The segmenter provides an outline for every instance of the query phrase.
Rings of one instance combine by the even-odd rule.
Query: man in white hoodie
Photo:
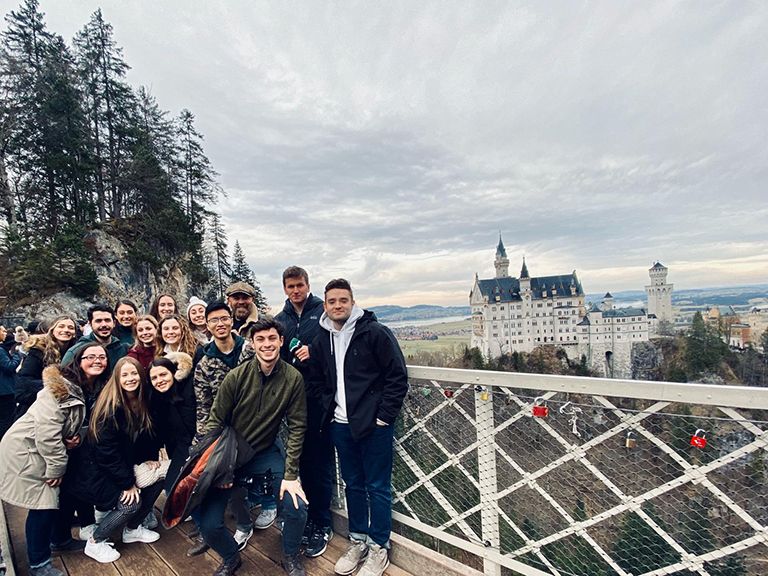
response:
[[[381,576],[389,564],[388,553],[391,528],[391,483],[394,424],[408,389],[407,373],[404,357],[392,332],[377,321],[375,315],[356,306],[349,281],[342,279],[330,281],[325,288],[324,312],[320,320],[321,331],[312,344],[312,361],[320,364],[324,377],[324,389],[320,391],[324,413],[323,426],[330,426],[333,440],[338,452],[341,471],[345,483],[351,545],[335,566],[336,574],[352,574],[360,563],[366,562],[357,576]]]

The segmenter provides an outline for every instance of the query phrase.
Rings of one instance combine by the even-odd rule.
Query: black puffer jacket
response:
[[[146,434],[131,435],[127,429],[127,418],[122,408],[118,408],[112,418],[107,419],[100,433],[97,441],[93,441],[89,435],[78,450],[74,469],[71,474],[67,474],[64,490],[84,501],[94,505],[98,510],[112,510],[117,504],[120,494],[134,486],[135,480],[133,466],[144,460],[138,455],[146,450],[141,447],[151,442]]]
[[[299,340],[301,344],[310,346],[310,357],[312,353],[311,344],[320,331],[319,320],[323,313],[323,300],[310,293],[304,306],[301,316],[297,314],[290,299],[286,299],[284,309],[274,317],[285,327],[283,344],[280,353],[283,360],[298,370],[304,379],[308,397],[314,396],[318,378],[322,379],[322,374],[317,373],[311,362],[301,362],[290,350],[291,341],[295,338]]]

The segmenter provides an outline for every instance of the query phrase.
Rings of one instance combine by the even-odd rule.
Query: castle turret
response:
[[[530,292],[531,286],[531,280],[525,260],[525,257],[523,257],[523,262],[519,278],[520,290],[521,293],[526,292],[524,293]]]
[[[667,284],[666,280],[668,272],[667,268],[657,261],[649,270],[649,274],[651,282],[645,289],[647,296],[648,315],[655,315],[658,320],[665,320],[671,322],[674,320],[671,299],[673,288],[673,284]]]
[[[494,264],[496,269],[496,278],[502,278],[509,277],[509,264],[510,262],[507,256],[500,233],[499,237],[499,241],[496,252]]]

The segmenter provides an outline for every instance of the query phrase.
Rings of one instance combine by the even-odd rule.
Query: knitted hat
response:
[[[188,305],[186,309],[186,315],[188,319],[189,317],[189,313],[191,308],[196,305],[201,305],[205,308],[207,306],[206,302],[195,296],[191,296]]]

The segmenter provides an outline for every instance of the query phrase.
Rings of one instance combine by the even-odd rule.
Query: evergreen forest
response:
[[[203,136],[195,126],[195,113],[183,108],[175,117],[163,109],[146,86],[132,87],[125,78],[130,67],[114,37],[113,28],[98,8],[70,42],[48,28],[37,0],[26,0],[5,16],[5,27],[0,37],[0,294],[13,303],[33,293],[41,297],[64,289],[80,297],[92,296],[100,287],[89,254],[87,238],[90,231],[101,228],[128,245],[131,264],[157,270],[163,261],[179,261],[194,286],[218,295],[231,280],[247,280],[260,290],[238,243],[230,265],[226,235],[219,215],[212,208],[223,191],[217,180],[218,175],[204,151]]]

